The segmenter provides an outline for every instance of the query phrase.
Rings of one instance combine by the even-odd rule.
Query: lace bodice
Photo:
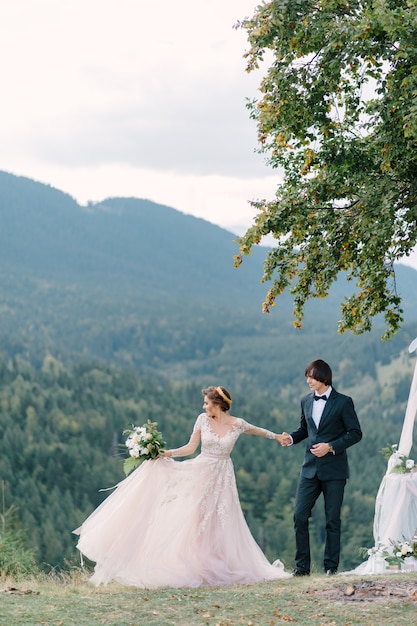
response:
[[[229,457],[237,440],[242,433],[256,428],[241,418],[236,418],[236,421],[224,435],[217,434],[211,427],[211,420],[204,412],[198,416],[193,431],[200,430],[201,434],[201,454],[204,456],[211,456],[221,458],[225,458]],[[268,438],[274,438],[274,433],[263,429],[257,429],[263,431]]]

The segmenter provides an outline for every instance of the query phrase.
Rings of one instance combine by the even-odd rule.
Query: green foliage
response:
[[[257,69],[266,56],[271,60],[260,86],[261,98],[248,104],[251,117],[257,122],[260,151],[267,153],[271,167],[283,169],[284,179],[272,201],[261,200],[253,203],[258,211],[254,224],[240,240],[240,253],[234,261],[237,266],[268,233],[275,235],[276,243],[266,256],[263,281],[274,280],[264,302],[264,312],[268,310],[288,287],[294,299],[295,326],[301,327],[306,302],[312,298],[325,298],[341,271],[350,280],[356,279],[357,292],[344,298],[341,307],[340,333],[349,329],[358,334],[370,330],[374,317],[383,314],[385,323],[384,338],[391,338],[404,319],[395,278],[394,262],[410,252],[417,240],[417,7],[415,0],[344,1],[340,0],[272,0],[258,6],[253,17],[239,24],[247,33],[250,47],[246,54],[249,72]]]
[[[383,455],[386,460],[389,460],[393,454],[397,453],[398,444],[391,444],[393,445],[388,445],[380,450],[380,453]]]
[[[18,517],[17,507],[13,506],[6,510],[4,510],[0,517],[0,576],[7,577],[9,576],[17,579],[38,573],[38,568],[33,549],[28,548],[25,530],[21,526]],[[3,504],[4,502],[4,491],[3,492]],[[1,484],[4,490],[4,483]]]
[[[382,454],[387,460],[394,456],[394,461],[391,465],[390,473],[409,473],[415,471],[415,461],[405,455],[398,453],[398,444],[393,444],[381,449]]]

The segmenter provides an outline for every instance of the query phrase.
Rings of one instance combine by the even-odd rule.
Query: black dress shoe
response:
[[[309,576],[310,574],[310,572],[306,570],[302,570],[297,568],[295,568],[292,573],[292,576]]]
[[[330,576],[338,574],[337,573],[337,569],[335,568],[331,568],[325,571],[326,575],[326,576]]]

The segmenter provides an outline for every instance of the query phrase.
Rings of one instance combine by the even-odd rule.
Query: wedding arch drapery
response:
[[[417,412],[417,361],[416,361],[401,434],[397,449],[388,460],[387,469],[379,488],[376,499],[373,531],[375,544],[367,561],[363,563],[350,573],[361,574],[381,573],[388,570],[388,564],[381,554],[392,551],[393,544],[411,543],[417,531],[417,471],[412,471],[405,473],[398,473],[392,472],[393,467],[399,462],[400,457],[409,457],[413,442],[413,430]],[[417,571],[417,558],[407,558],[408,569]],[[417,337],[410,345],[408,349],[411,354],[417,349]]]
[[[398,448],[398,453],[407,456],[409,456],[413,441],[413,428],[417,410],[417,360],[416,362],[412,382],[410,389],[401,436],[400,437]],[[409,352],[411,353],[417,350],[417,338],[409,345]]]

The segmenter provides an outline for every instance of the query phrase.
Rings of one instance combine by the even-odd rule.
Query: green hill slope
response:
[[[260,285],[265,248],[257,248],[238,270],[233,267],[233,255],[238,251],[232,234],[214,225],[167,207],[134,198],[114,198],[82,208],[67,194],[31,180],[0,172],[0,320],[0,350],[4,357],[22,353],[38,366],[48,352],[67,363],[95,359],[135,368],[143,372],[180,378],[224,375],[228,380],[261,385],[285,354],[286,363],[300,361],[323,346],[321,335],[326,335],[326,351],[331,358],[354,347],[369,355],[369,338],[340,337],[336,332],[340,300],[354,288],[341,279],[334,287],[328,299],[308,303],[304,330],[295,332],[292,325],[292,303],[289,294],[283,294],[271,315],[261,314],[261,304],[268,285]],[[398,344],[404,347],[413,331],[406,327],[417,318],[416,271],[400,265],[397,269],[397,285],[405,304],[406,336]],[[378,342],[380,333],[378,328],[372,339]],[[284,367],[286,375],[291,376],[292,368]]]

